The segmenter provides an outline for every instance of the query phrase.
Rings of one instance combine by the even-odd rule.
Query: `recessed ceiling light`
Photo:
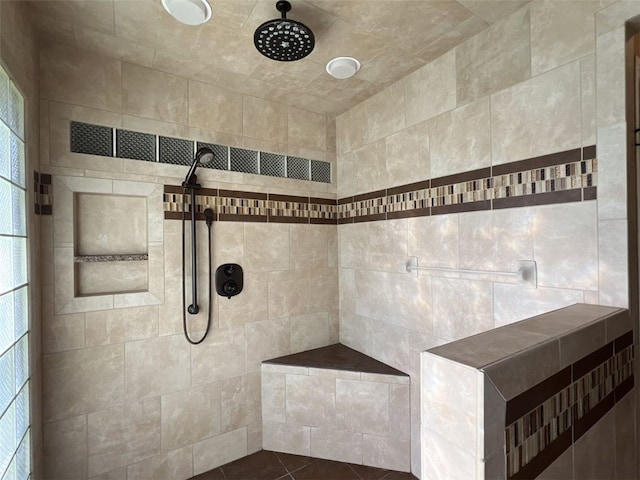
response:
[[[357,73],[361,66],[360,62],[356,59],[351,57],[336,57],[327,63],[326,70],[330,75],[338,79],[346,79],[351,77]]]
[[[208,21],[212,15],[212,10],[207,0],[162,0],[162,4],[166,11],[170,14],[177,20],[182,23],[189,25],[199,25]]]

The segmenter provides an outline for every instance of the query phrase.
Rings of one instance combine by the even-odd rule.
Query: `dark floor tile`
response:
[[[362,480],[355,472],[348,464],[327,460],[318,460],[292,473],[295,480]]]
[[[287,470],[289,472],[293,472],[317,460],[317,459],[309,457],[277,452],[274,453]]]
[[[389,470],[369,466],[353,464],[348,464],[358,475],[362,480],[380,480],[385,474],[389,473]]]
[[[275,480],[287,474],[287,470],[273,452],[263,450],[228,464],[221,467],[227,480]]]
[[[380,480],[419,480],[415,476],[410,473],[400,472],[396,471],[392,471],[387,474],[388,475],[383,476]]]
[[[226,480],[221,468],[217,468],[201,474],[200,474],[191,478],[190,480]]]

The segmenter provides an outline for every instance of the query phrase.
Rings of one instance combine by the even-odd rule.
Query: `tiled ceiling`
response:
[[[193,27],[180,24],[164,11],[160,0],[75,0],[65,1],[35,0],[29,2],[33,20],[44,38],[208,83],[243,93],[273,100],[307,110],[332,115],[341,113],[439,56],[491,24],[526,4],[528,0],[293,0],[288,18],[302,22],[312,29],[316,37],[316,49],[305,59],[294,62],[277,62],[261,56],[253,47],[253,32],[261,23],[280,16],[275,7],[276,0],[210,0],[214,17],[205,25]],[[362,62],[362,68],[356,76],[347,80],[336,80],[325,72],[325,64],[336,56],[354,56]]]

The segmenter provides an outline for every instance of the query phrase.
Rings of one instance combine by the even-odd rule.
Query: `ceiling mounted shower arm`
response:
[[[276,8],[280,13],[281,11],[281,16],[282,20],[286,20],[287,19],[286,15],[291,9],[291,3],[286,0],[279,0],[276,4]]]

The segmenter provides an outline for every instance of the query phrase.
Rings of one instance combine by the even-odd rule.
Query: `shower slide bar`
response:
[[[477,275],[486,277],[492,281],[503,283],[514,283],[526,288],[537,288],[537,273],[536,262],[527,260],[518,262],[516,271],[496,271],[482,270],[462,269],[439,267],[429,267],[419,266],[417,256],[409,256],[405,265],[407,271],[417,277],[418,271],[425,271],[429,275],[433,276],[448,277],[452,274]],[[496,277],[516,280],[504,282],[500,280],[496,280]]]

